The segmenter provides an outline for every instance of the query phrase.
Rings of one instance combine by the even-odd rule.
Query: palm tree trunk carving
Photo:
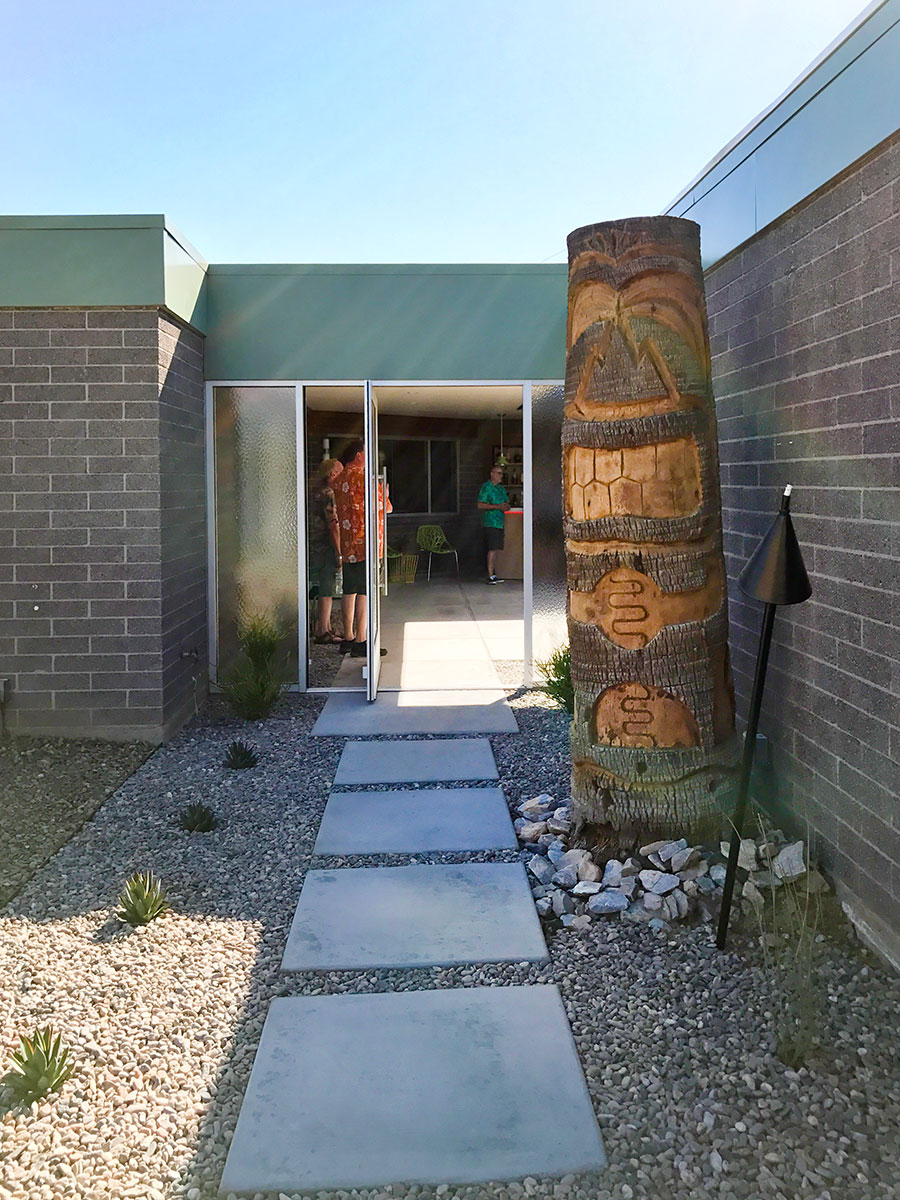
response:
[[[681,835],[718,814],[730,797],[738,751],[727,640],[727,611],[715,415],[697,224],[679,218],[653,217],[587,226],[570,234],[566,393],[562,439],[569,634],[576,709],[571,734],[574,804],[581,820],[601,827],[611,843],[627,848],[651,836]]]

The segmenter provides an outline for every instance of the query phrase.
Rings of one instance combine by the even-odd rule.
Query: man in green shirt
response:
[[[481,512],[488,579],[487,583],[493,585],[505,582],[496,575],[495,567],[496,553],[504,548],[504,532],[505,512],[510,506],[508,494],[501,484],[502,470],[501,466],[494,466],[490,473],[490,479],[481,486],[478,495],[478,508]]]

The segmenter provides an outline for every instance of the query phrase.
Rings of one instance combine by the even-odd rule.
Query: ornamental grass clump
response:
[[[62,1043],[61,1037],[49,1026],[35,1031],[30,1038],[20,1034],[20,1049],[11,1055],[14,1068],[0,1080],[13,1094],[18,1101],[31,1102],[59,1089],[72,1073],[73,1067],[68,1061],[69,1050]]]
[[[193,802],[184,808],[179,815],[179,823],[181,827],[189,832],[210,832],[218,826],[218,821],[214,813],[208,806],[201,802]]]
[[[574,715],[574,692],[571,676],[571,664],[570,649],[567,644],[556,649],[545,659],[537,662],[537,666],[544,678],[544,683],[540,685],[541,689],[553,699],[557,704],[571,715]]]
[[[257,766],[259,759],[255,749],[242,741],[236,740],[230,743],[224,762],[225,767],[234,770],[248,769]]]
[[[238,715],[247,720],[258,720],[267,717],[285,687],[285,657],[282,651],[284,635],[278,622],[265,614],[257,614],[240,625],[238,636],[242,658],[221,683],[223,693]]]
[[[127,880],[118,898],[119,910],[115,913],[118,919],[135,927],[145,925],[165,914],[170,908],[166,898],[166,894],[161,884],[151,871],[137,873]]]
[[[822,990],[819,972],[822,942],[822,905],[820,895],[809,886],[807,874],[794,879],[785,880],[754,906],[759,928],[764,967],[770,988],[772,1021],[776,1055],[790,1070],[804,1065],[817,1042],[817,1032],[821,1027],[822,1007]]]

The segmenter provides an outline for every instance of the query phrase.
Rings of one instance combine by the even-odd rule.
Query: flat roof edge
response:
[[[891,0],[872,0],[837,37],[816,56],[813,60],[777,98],[758,114],[713,157],[689,183],[661,210],[667,215],[770,116],[776,110],[783,104],[878,11],[888,4]]]
[[[467,264],[451,263],[385,264],[326,264],[320,263],[298,264],[220,264],[210,263],[208,269],[210,274],[259,275],[447,275],[557,275],[567,270],[566,264],[487,264],[483,263]]]
[[[65,229],[144,228],[165,229],[167,225],[165,216],[161,214],[105,215],[84,214],[86,215],[0,215],[0,228],[13,229]]]

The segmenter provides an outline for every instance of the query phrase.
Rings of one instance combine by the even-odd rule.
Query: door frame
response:
[[[290,685],[289,691],[328,694],[344,691],[360,692],[358,688],[308,688],[308,650],[307,641],[309,614],[306,581],[306,538],[299,535],[306,528],[305,431],[304,389],[308,387],[360,387],[365,395],[367,385],[376,388],[399,387],[418,388],[441,387],[519,387],[522,393],[523,455],[523,586],[524,678],[526,685],[533,681],[533,639],[532,626],[533,580],[532,391],[533,385],[560,385],[561,379],[368,379],[348,378],[238,379],[228,378],[204,381],[205,464],[207,519],[207,638],[210,685],[215,690],[218,664],[218,587],[215,474],[214,389],[220,387],[295,388],[297,468],[298,568],[298,635],[299,667],[298,683]]]

